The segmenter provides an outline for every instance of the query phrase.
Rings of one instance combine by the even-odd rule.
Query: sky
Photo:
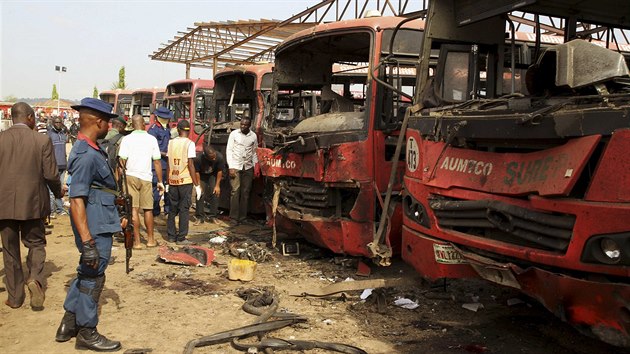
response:
[[[180,1],[146,0],[81,0],[49,1],[37,0],[0,0],[0,101],[9,96],[20,98],[51,98],[53,84],[58,84],[58,91],[61,99],[77,100],[92,95],[94,86],[100,91],[109,90],[118,79],[118,72],[121,66],[125,66],[127,88],[164,87],[170,82],[185,78],[185,65],[151,60],[148,56],[181,31],[185,31],[196,22],[222,21],[244,19],[285,19],[319,3],[319,0],[184,0]],[[191,78],[211,79],[212,69],[191,68]],[[60,74],[54,69],[57,65],[67,67],[67,72]]]

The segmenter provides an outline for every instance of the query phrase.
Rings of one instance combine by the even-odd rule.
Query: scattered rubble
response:
[[[160,247],[158,254],[161,260],[165,262],[170,263],[194,266],[210,266],[215,257],[213,250],[205,247],[197,246],[185,246],[177,250],[168,246],[164,245]]]
[[[398,298],[394,301],[394,305],[398,306],[403,308],[412,310],[418,308],[419,306],[418,302],[411,300],[407,298]]]

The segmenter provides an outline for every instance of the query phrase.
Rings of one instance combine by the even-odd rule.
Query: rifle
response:
[[[133,235],[132,208],[132,197],[129,193],[126,178],[126,167],[118,160],[117,164],[121,172],[117,182],[118,184],[118,195],[116,199],[116,204],[118,207],[120,216],[127,219],[127,224],[123,231],[126,254],[125,261],[126,271],[127,275],[132,269],[130,267],[130,260],[132,256],[132,252],[134,240]]]

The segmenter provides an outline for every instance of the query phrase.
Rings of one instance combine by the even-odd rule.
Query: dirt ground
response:
[[[534,301],[509,289],[497,287],[481,281],[452,281],[429,284],[418,279],[411,268],[395,258],[392,266],[384,268],[372,267],[372,274],[368,278],[356,276],[356,259],[332,255],[300,241],[300,256],[285,256],[270,247],[270,231],[259,224],[230,228],[225,225],[205,224],[191,227],[190,239],[216,250],[216,262],[208,267],[192,267],[163,263],[157,259],[157,249],[153,248],[135,251],[131,260],[132,272],[125,275],[125,251],[123,245],[115,242],[112,254],[114,259],[107,271],[107,281],[101,298],[99,332],[123,343],[123,352],[132,349],[151,349],[153,353],[181,353],[189,340],[250,324],[257,318],[240,309],[244,301],[236,295],[236,289],[274,286],[280,296],[280,308],[308,317],[308,322],[269,333],[271,337],[344,343],[361,348],[369,353],[618,353],[622,351],[581,335],[575,330],[554,317]],[[74,339],[65,343],[54,342],[55,331],[63,314],[62,305],[69,281],[74,277],[78,256],[67,216],[53,220],[54,228],[48,238],[46,270],[48,277],[44,311],[31,311],[28,297],[21,308],[15,310],[0,305],[0,353],[74,353]],[[352,291],[323,298],[295,297],[288,294],[349,279],[361,280],[396,277],[409,278],[413,285],[382,290],[380,312],[376,294],[363,301],[359,297],[362,291]],[[254,280],[250,282],[230,281],[227,277],[227,262],[234,257],[221,246],[211,245],[207,241],[218,234],[226,235],[228,244],[244,247],[243,243],[262,245],[258,250],[266,254],[267,260],[258,264]],[[195,349],[195,353],[238,353],[227,343]],[[394,306],[393,301],[398,297],[410,299],[420,305],[412,310]],[[163,220],[157,223],[158,239],[164,245],[165,225]],[[465,309],[462,305],[477,302],[484,306],[476,312]],[[0,287],[0,298],[6,298],[5,289]],[[316,349],[308,353],[323,353],[327,351]],[[522,303],[509,306],[516,298]]]

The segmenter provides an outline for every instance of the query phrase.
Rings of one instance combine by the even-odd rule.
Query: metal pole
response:
[[[57,90],[58,96],[57,101],[58,99],[57,111],[57,115],[58,117],[61,116],[60,111],[60,86],[61,70],[61,66],[60,69],[58,72],[58,81]]]

